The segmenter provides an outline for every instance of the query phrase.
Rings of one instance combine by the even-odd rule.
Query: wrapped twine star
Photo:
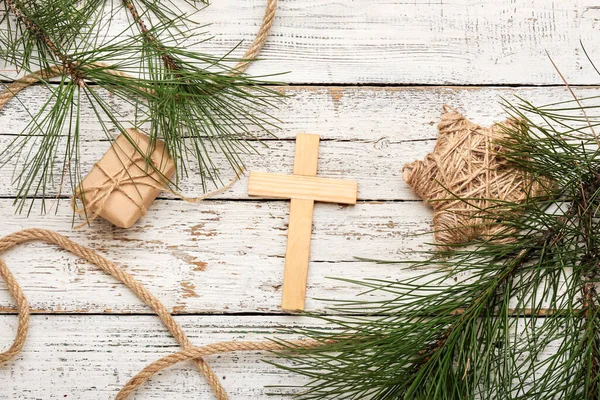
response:
[[[511,211],[503,204],[524,202],[527,198],[541,194],[543,187],[539,182],[530,179],[502,156],[503,148],[498,142],[506,137],[500,125],[496,124],[488,128],[474,124],[452,108],[444,106],[441,121],[438,126],[439,137],[433,152],[428,154],[423,161],[416,161],[405,165],[403,169],[403,177],[412,190],[429,204],[433,209],[434,239],[438,245],[464,244],[478,238],[502,241],[510,240],[511,229],[502,224],[503,215]],[[517,123],[513,120],[507,120],[504,125]]]

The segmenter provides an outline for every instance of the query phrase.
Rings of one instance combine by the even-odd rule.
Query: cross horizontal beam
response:
[[[251,172],[249,179],[249,187],[248,191],[249,195],[276,198],[297,199],[301,199],[344,204],[356,204],[358,182],[345,180],[296,175],[291,175],[257,172]]]

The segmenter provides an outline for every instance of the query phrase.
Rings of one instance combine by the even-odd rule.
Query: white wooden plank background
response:
[[[178,345],[155,316],[133,316],[126,318],[110,316],[33,316],[29,340],[18,357],[3,365],[4,374],[0,388],[0,400],[27,399],[112,399],[129,379],[150,362],[179,350]],[[301,384],[304,380],[269,365],[263,361],[288,363],[264,352],[240,352],[230,355],[218,355],[206,358],[232,398],[270,398],[281,399],[298,390],[293,388],[270,388],[266,386],[288,386]],[[277,338],[294,339],[299,337],[280,333],[282,326],[302,326],[318,328],[324,326],[306,318],[275,316],[220,317],[216,316],[187,316],[176,318],[195,345],[204,345],[220,341],[273,339]],[[142,387],[132,399],[197,399],[212,398],[211,391],[192,363],[182,363],[159,374]],[[0,324],[3,334],[16,330],[15,317],[0,315]]]
[[[319,176],[358,179],[360,203],[353,207],[318,204],[315,210],[307,309],[327,313],[325,299],[354,298],[359,288],[327,277],[400,279],[410,273],[397,266],[356,261],[355,256],[403,260],[428,247],[431,212],[411,194],[401,178],[402,164],[423,157],[433,146],[442,104],[451,104],[477,123],[488,124],[505,119],[499,99],[515,94],[539,104],[570,99],[546,57],[546,49],[572,84],[595,85],[600,80],[582,54],[579,39],[600,63],[600,8],[592,1],[497,0],[475,1],[404,2],[396,0],[280,0],[277,20],[262,56],[265,60],[250,66],[252,74],[290,73],[277,78],[297,85],[280,88],[291,97],[272,114],[284,122],[259,155],[245,155],[249,170],[292,171],[294,136],[301,131],[322,135]],[[178,317],[195,344],[272,337],[280,324],[320,325],[315,320],[283,315],[279,308],[287,227],[288,202],[251,199],[246,194],[247,179],[243,178],[228,191],[202,204],[189,204],[164,194],[131,230],[119,230],[100,220],[81,230],[72,230],[67,198],[63,198],[53,213],[41,217],[36,207],[29,218],[14,214],[13,201],[16,194],[9,168],[0,169],[0,235],[33,226],[53,229],[97,250],[124,267],[156,294]],[[148,362],[177,349],[156,318],[122,286],[84,262],[51,246],[34,243],[13,250],[2,256],[24,288],[34,311],[31,334],[21,357],[0,366],[0,399],[110,399],[124,382]],[[223,356],[210,359],[233,399],[254,399],[282,391],[264,386],[302,384],[302,379],[259,362],[268,355],[256,354]],[[216,39],[201,46],[209,52],[223,53],[241,39],[251,40],[262,15],[264,0],[219,0],[198,15],[200,22],[213,22],[210,31]],[[136,398],[212,398],[207,388],[192,366],[184,364],[152,380]],[[83,123],[86,133],[82,147],[82,168],[87,171],[109,145],[89,109],[83,109]],[[28,116],[18,102],[11,102],[0,114],[0,149],[27,125]],[[9,343],[16,327],[15,307],[4,287],[0,285],[0,350]],[[33,87],[20,94],[23,102],[37,108],[47,96],[41,87]],[[182,191],[190,195],[199,194],[199,178],[193,175],[181,182]],[[575,88],[581,96],[597,95],[597,86]],[[122,104],[124,120],[134,112]],[[127,22],[123,17],[114,26]]]
[[[269,44],[262,55],[266,61],[253,65],[251,72],[257,74],[290,71],[283,79],[288,82],[325,83],[450,84],[480,85],[485,84],[557,84],[562,83],[546,59],[546,50],[551,55],[572,83],[591,84],[599,82],[598,76],[589,65],[581,49],[579,40],[583,41],[589,54],[599,54],[600,46],[596,38],[599,30],[600,8],[595,0],[485,0],[481,1],[457,0],[408,1],[390,0],[351,0],[347,1],[325,0],[280,1],[278,19]],[[212,30],[219,35],[210,48],[226,50],[241,39],[252,40],[264,4],[263,0],[221,0],[203,16],[204,21],[216,23]]]
[[[493,84],[561,84],[560,79],[547,61],[546,50],[551,55],[572,83],[593,84],[600,81],[581,50],[580,38],[592,56],[600,54],[600,44],[597,39],[600,15],[597,2],[593,0],[438,0],[416,1],[384,0],[280,0],[275,24],[268,42],[260,56],[265,60],[252,66],[249,72],[258,75],[290,72],[276,79],[295,83],[461,84],[470,85]],[[198,36],[197,42],[214,35],[213,41],[199,43],[195,48],[214,54],[225,54],[242,41],[247,45],[253,40],[264,12],[265,0],[218,0],[193,18],[201,24],[213,24],[207,29],[211,35]],[[130,24],[126,13],[117,14],[112,29],[115,34]],[[243,43],[234,55],[241,56],[245,49]]]

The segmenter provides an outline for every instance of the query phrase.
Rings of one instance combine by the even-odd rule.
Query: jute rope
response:
[[[159,300],[129,274],[91,249],[84,247],[53,231],[41,229],[28,229],[11,234],[0,239],[0,254],[22,243],[34,241],[40,241],[53,244],[74,254],[95,265],[127,286],[132,292],[155,312],[183,349],[183,350],[160,359],[150,364],[129,381],[117,395],[115,400],[124,400],[145,382],[156,373],[177,363],[189,360],[193,361],[207,381],[218,400],[226,400],[228,397],[218,378],[202,357],[220,353],[243,351],[263,351],[284,350],[291,347],[313,348],[326,343],[313,340],[301,340],[279,343],[271,341],[251,342],[223,342],[200,347],[194,347],[179,325],[160,300]],[[24,346],[28,332],[30,312],[29,304],[21,288],[3,260],[0,259],[0,276],[6,284],[10,294],[16,303],[18,314],[18,325],[14,341],[8,350],[0,354],[0,363],[6,362],[16,356]]]
[[[234,67],[235,70],[241,73],[245,71],[253,60],[256,59],[268,37],[269,33],[274,21],[277,4],[277,0],[267,0],[267,4],[261,25],[257,34],[253,42],[243,56],[243,60]]]

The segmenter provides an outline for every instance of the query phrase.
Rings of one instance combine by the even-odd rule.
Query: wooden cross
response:
[[[250,172],[248,195],[278,198],[291,198],[288,236],[284,276],[282,302],[281,309],[293,311],[304,309],[306,292],[313,210],[315,201],[349,204],[355,204],[357,199],[357,182],[345,180],[320,178],[316,177],[318,160],[319,136],[311,134],[299,134],[296,139],[296,144],[294,168],[294,175],[268,173]]]

